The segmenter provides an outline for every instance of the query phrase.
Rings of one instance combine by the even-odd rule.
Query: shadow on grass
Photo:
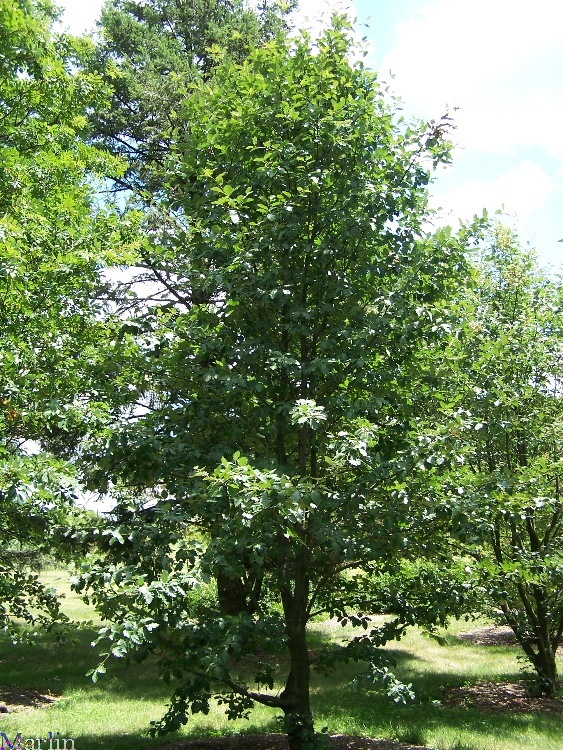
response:
[[[220,736],[238,736],[245,734],[277,733],[281,731],[278,722],[272,722],[267,725],[258,725],[250,723],[243,731],[227,731],[219,732],[211,726],[200,726],[192,733],[185,733],[181,734],[175,733],[163,737],[151,738],[145,733],[119,733],[91,735],[86,734],[73,736],[75,750],[157,750],[161,747],[179,741],[186,741],[204,738],[216,738]],[[8,733],[10,740],[14,737]],[[69,742],[66,747],[70,747]]]
[[[98,650],[91,645],[97,634],[96,630],[79,628],[61,643],[48,633],[36,635],[32,644],[15,644],[5,639],[0,640],[1,685],[31,689],[58,694],[82,688],[96,690],[100,689],[104,692],[126,692],[133,698],[166,697],[169,691],[158,679],[153,660],[149,659],[141,663],[133,662],[127,663],[125,659],[112,659],[108,664],[108,676],[95,685],[86,673],[96,667],[100,660]]]

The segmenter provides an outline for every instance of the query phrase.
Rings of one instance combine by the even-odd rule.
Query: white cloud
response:
[[[469,219],[474,214],[480,214],[484,207],[490,212],[503,208],[506,213],[524,218],[539,209],[548,196],[559,187],[550,176],[538,165],[530,161],[523,161],[516,168],[492,181],[470,181],[446,192],[435,192],[432,202],[433,206],[441,206],[446,219],[450,221],[455,218]]]
[[[99,18],[101,10],[104,0],[58,0],[57,4],[64,9],[64,13],[61,19],[61,25],[63,29],[68,30],[73,34],[79,35],[93,30],[96,22]]]
[[[537,0],[533,3],[516,0],[473,0],[469,3],[458,0],[436,0],[425,4],[414,19],[398,24],[396,45],[383,64],[383,70],[391,69],[396,75],[395,88],[404,99],[409,111],[428,117],[439,117],[447,107],[459,106],[457,139],[464,147],[490,151],[505,151],[519,145],[544,147],[550,155],[563,158],[560,131],[563,120],[563,88],[560,83],[563,70],[563,4],[558,0]]]
[[[455,115],[454,119],[458,122],[458,130],[455,134],[455,139],[467,149],[487,152],[506,153],[519,146],[532,148],[538,146],[544,149],[549,157],[563,161],[563,140],[560,135],[563,124],[563,94],[547,89],[541,89],[541,82],[536,90],[523,90],[518,97],[514,93],[490,92],[483,96],[479,102],[472,103]]]

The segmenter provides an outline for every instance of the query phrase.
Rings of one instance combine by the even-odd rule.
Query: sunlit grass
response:
[[[65,569],[43,570],[40,577],[44,585],[57,591],[57,595],[61,598],[61,609],[68,617],[74,620],[81,621],[88,620],[99,626],[101,621],[93,606],[85,604],[80,595],[71,590],[70,581],[70,575]]]

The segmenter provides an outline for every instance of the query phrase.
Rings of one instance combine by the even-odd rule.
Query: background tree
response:
[[[552,696],[559,687],[555,656],[563,636],[563,586],[561,478],[563,447],[562,355],[563,349],[561,305],[563,298],[560,282],[539,270],[534,252],[522,248],[512,232],[500,225],[493,229],[476,260],[476,278],[468,305],[463,338],[452,344],[458,355],[455,387],[458,394],[447,441],[452,441],[459,459],[455,470],[443,488],[454,493],[455,499],[447,503],[453,514],[453,529],[472,561],[467,565],[471,588],[480,592],[492,609],[500,611],[536,672],[541,690]]]
[[[48,618],[57,612],[57,602],[28,570],[40,551],[53,551],[53,528],[66,521],[75,491],[73,472],[64,462],[44,453],[36,455],[41,443],[54,447],[59,433],[72,434],[74,424],[82,423],[83,406],[75,398],[82,373],[88,371],[78,353],[87,357],[96,335],[96,289],[100,288],[99,263],[102,256],[102,227],[105,241],[111,244],[111,223],[94,210],[92,176],[107,168],[107,160],[97,151],[83,144],[86,110],[101,101],[100,81],[94,76],[70,71],[79,48],[69,39],[52,35],[50,29],[55,16],[51,3],[8,0],[0,6],[0,362],[0,531],[2,542],[0,557],[0,627],[12,631],[12,615],[32,621],[31,604]]]
[[[108,0],[102,10],[100,25],[100,41],[90,63],[90,69],[99,72],[112,90],[111,98],[104,107],[97,107],[91,114],[94,138],[111,152],[126,157],[128,165],[126,173],[114,174],[117,188],[135,192],[140,201],[142,191],[164,190],[165,176],[164,163],[169,155],[178,111],[190,85],[197,78],[208,77],[215,63],[213,49],[219,47],[234,61],[241,62],[253,47],[268,40],[284,27],[295,2],[283,4],[269,0],[252,7],[241,0],[158,0],[143,2],[135,0]]]
[[[130,299],[128,316],[115,338],[108,361],[113,393],[121,395],[104,439],[90,444],[90,482],[119,496],[109,553],[75,582],[114,623],[107,631],[113,654],[158,652],[161,671],[177,684],[168,715],[157,729],[175,729],[191,712],[204,711],[218,689],[231,717],[247,714],[254,701],[283,710],[292,750],[316,746],[309,696],[311,660],[307,647],[307,622],[320,610],[368,628],[368,618],[350,612],[336,595],[346,571],[405,548],[411,502],[402,478],[413,371],[439,333],[442,302],[455,290],[463,264],[460,242],[445,231],[433,236],[423,234],[430,163],[448,159],[442,124],[399,126],[373,75],[350,61],[351,47],[346,22],[339,18],[315,45],[305,34],[295,41],[275,40],[255,49],[242,65],[225,58],[209,82],[195,81],[179,112],[174,150],[167,163],[168,183],[154,215],[143,215],[137,264],[152,281],[150,298]],[[203,577],[239,579],[245,607],[207,607],[196,619],[188,607],[189,591]],[[403,694],[383,664],[378,646],[398,630],[393,624],[352,640],[338,657],[369,662],[372,677],[383,677],[398,700]],[[254,658],[256,690],[241,679],[238,664],[245,654],[257,655],[261,648],[286,650],[289,663],[281,693],[275,692],[272,661]],[[327,669],[334,663],[333,652],[317,657]],[[267,606],[266,593],[280,604],[277,610]]]

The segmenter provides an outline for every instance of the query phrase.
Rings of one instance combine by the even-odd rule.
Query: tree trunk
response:
[[[548,647],[540,647],[532,660],[538,679],[540,688],[543,694],[549,697],[555,697],[558,691],[560,686],[557,669],[556,658],[552,648]]]
[[[284,719],[284,728],[287,734],[289,750],[322,750],[324,737],[315,736],[313,720],[310,704],[310,665],[306,633],[306,627],[308,618],[307,609],[309,590],[309,582],[306,573],[306,553],[303,549],[296,562],[294,587],[292,592],[288,586],[281,592],[286,626],[287,643],[290,659],[290,668],[285,687],[280,697],[283,701]]]
[[[286,713],[284,717],[284,730],[287,735],[289,750],[321,750],[321,746],[318,739],[315,735],[312,716],[310,712],[307,714],[301,714],[297,713]]]
[[[288,636],[288,647],[290,654],[290,669],[284,690],[281,696],[284,700],[284,727],[288,737],[289,750],[316,750],[320,747],[315,737],[312,713],[310,706],[310,666],[306,638],[305,627],[294,629]]]
[[[556,636],[553,640],[549,625],[548,619],[545,615],[543,607],[538,607],[539,614],[533,610],[522,586],[520,586],[519,591],[521,599],[524,604],[532,630],[523,630],[519,623],[511,614],[509,607],[505,604],[500,605],[506,621],[513,631],[517,640],[536,673],[539,686],[542,693],[549,697],[554,697],[558,691],[560,686],[557,669],[556,654],[559,641]]]
[[[217,588],[219,604],[224,613],[228,615],[237,615],[247,611],[247,606],[246,593],[243,581],[240,577],[232,577],[226,574],[223,570],[219,569],[217,573]]]
[[[253,614],[257,611],[262,585],[263,577],[261,574],[253,575],[250,571],[245,577],[229,576],[223,569],[218,569],[216,576],[218,596],[219,604],[226,615],[238,615],[244,613]]]

